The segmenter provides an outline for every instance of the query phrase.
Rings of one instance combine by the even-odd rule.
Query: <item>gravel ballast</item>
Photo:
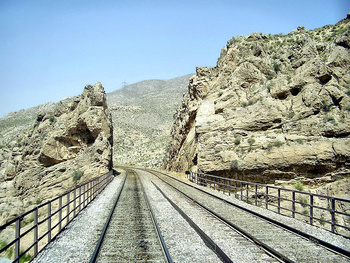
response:
[[[44,250],[39,253],[37,257],[32,260],[33,263],[38,263],[77,262],[89,262],[107,218],[114,201],[120,189],[125,173],[122,174],[114,178],[112,182],[82,211],[77,215],[74,219]]]
[[[252,255],[257,252],[255,247],[248,244],[242,238],[237,236],[237,241],[232,242],[232,238],[225,237],[226,227],[217,227],[212,218],[206,215],[171,190],[148,172],[135,169],[140,176],[161,232],[170,254],[174,262],[222,262],[215,253],[207,247],[199,235],[162,195],[157,189],[152,182],[153,181],[170,196],[173,202],[187,213],[192,220],[214,240],[237,262],[264,262],[266,255],[263,251],[257,253],[261,255]],[[126,172],[122,172],[122,174],[114,178],[104,191],[81,212],[52,243],[47,246],[32,262],[89,262],[106,220],[115,199],[120,189],[123,180]],[[348,250],[350,246],[350,240],[321,229],[288,217],[279,215],[271,211],[258,207],[250,205],[235,198],[201,186],[191,183],[186,178],[181,179],[187,183],[244,207],[251,209],[281,222],[312,234],[316,237]],[[238,252],[235,256],[233,251]]]

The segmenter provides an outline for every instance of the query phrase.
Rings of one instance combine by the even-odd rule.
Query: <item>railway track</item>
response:
[[[335,247],[309,237],[303,233],[297,231],[293,232],[291,228],[285,227],[265,218],[229,203],[216,197],[163,174],[147,171],[154,175],[152,181],[165,197],[170,200],[174,198],[178,199],[180,195],[187,198],[188,202],[200,207],[201,211],[192,209],[192,213],[201,213],[201,217],[207,217],[208,213],[216,218],[215,228],[230,236],[232,242],[244,244],[243,247],[246,247],[246,255],[253,253],[259,258],[252,260],[256,262],[274,262],[278,261],[285,262],[350,262],[350,251]],[[222,251],[228,258],[223,262],[234,262],[231,258],[235,256],[225,248],[225,244],[221,244]],[[169,190],[167,190],[168,194],[163,193],[166,187],[176,189],[177,196]],[[183,211],[184,214],[191,212],[191,208],[187,208],[187,212]],[[205,229],[205,224],[200,228]],[[237,253],[245,253],[242,250]],[[215,233],[210,235],[215,236]],[[169,197],[166,195],[173,195]],[[221,225],[217,222],[220,221]]]
[[[124,184],[103,230],[99,241],[94,252],[90,262],[172,262],[157,224],[140,180],[135,172],[131,170],[127,170],[127,174],[125,179]]]

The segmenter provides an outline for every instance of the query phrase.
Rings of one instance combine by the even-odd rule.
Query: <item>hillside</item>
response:
[[[156,167],[162,164],[166,149],[170,139],[170,130],[173,120],[174,113],[179,106],[183,96],[183,94],[187,91],[188,83],[192,74],[168,80],[148,80],[129,85],[123,88],[107,94],[107,102],[112,114],[114,130],[114,163],[141,166]]]
[[[180,171],[191,169],[240,179],[264,182],[273,182],[278,179],[290,179],[299,177],[314,178],[343,176],[350,174],[350,15],[335,25],[329,25],[312,30],[306,30],[302,25],[288,34],[268,35],[261,33],[255,33],[244,36],[233,37],[222,50],[216,66],[209,68],[198,68],[195,76],[190,79],[189,92],[184,96],[182,104],[176,115],[172,130],[172,140],[164,167],[170,170]]]
[[[112,167],[112,155],[113,133],[110,113],[107,107],[105,91],[100,82],[93,85],[86,85],[82,95],[63,100],[58,103],[51,103],[10,114],[6,117],[0,120],[2,145],[0,152],[0,224],[47,200],[59,195],[73,188],[78,184],[85,182],[101,174],[108,172]]]

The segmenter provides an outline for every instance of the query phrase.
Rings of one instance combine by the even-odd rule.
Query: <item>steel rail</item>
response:
[[[127,176],[127,173],[122,183],[122,186],[119,192],[112,208],[107,219],[104,227],[101,234],[91,258],[89,262],[91,263],[95,263],[98,257],[98,255],[102,246],[103,241],[105,237],[109,224],[113,215],[115,209],[119,200],[121,193],[123,190]]]
[[[108,228],[113,216],[115,210],[119,200],[125,184],[127,178],[127,174],[131,171],[138,175],[137,172],[132,170],[125,167],[120,167],[124,169],[125,169],[127,173],[123,181],[122,186],[115,201],[107,219],[104,227],[101,234],[91,258],[89,262],[91,263],[95,263],[97,260],[105,238]],[[165,258],[168,263],[172,263],[173,262],[171,258],[170,254],[167,248],[159,227],[157,223],[153,212],[146,194],[143,186],[141,181],[141,188],[144,198],[145,196],[146,203],[152,219],[153,224],[157,233],[157,235],[162,247],[162,251]]]
[[[201,192],[205,193],[217,199],[235,207],[251,214],[271,223],[289,231],[294,233],[322,246],[336,253],[338,253],[350,259],[350,250],[346,250],[340,247],[334,245],[318,238],[302,231],[292,227],[273,219],[253,211],[234,203],[224,199],[215,195],[193,186],[178,179],[162,172],[156,171],[149,169],[143,169],[153,174],[163,181],[171,186],[176,189],[176,188],[167,182],[162,179],[154,173],[159,173],[190,187],[196,189]]]
[[[168,263],[172,263],[173,262],[169,252],[167,248],[166,244],[162,235],[159,227],[154,214],[153,210],[151,206],[148,198],[141,180],[141,187],[144,197],[146,201],[147,206],[150,212],[154,226],[157,232],[159,240],[162,246],[163,252],[164,255],[167,260]],[[137,174],[136,170],[135,173]]]
[[[288,258],[274,249],[263,242],[259,240],[249,233],[231,222],[222,217],[213,211],[209,208],[200,203],[172,185],[164,180],[158,176],[154,174],[156,177],[165,183],[184,196],[197,205],[202,208],[207,212],[220,220],[235,230],[243,236],[247,238],[260,247],[271,256],[279,260],[280,261],[289,263],[293,263],[294,261]],[[164,196],[171,204],[173,202],[165,196],[158,186],[155,185],[156,187]],[[230,261],[222,260],[225,262],[232,262],[230,259]],[[186,218],[186,214],[184,218],[187,220]],[[221,257],[220,253],[218,255]],[[200,235],[202,235],[201,232]],[[216,252],[215,249],[214,252]],[[225,256],[228,258],[226,255]]]
[[[175,204],[169,197],[167,197],[165,193],[152,181],[152,183],[157,189],[164,197],[175,209],[190,225],[199,235],[207,246],[208,247],[220,258],[221,258],[223,262],[228,263],[234,262],[222,251],[222,249],[207,235],[206,235],[204,231],[200,229],[200,227],[191,220],[182,209]]]

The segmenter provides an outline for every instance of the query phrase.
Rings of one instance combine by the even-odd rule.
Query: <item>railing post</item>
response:
[[[257,190],[258,186],[256,184],[255,186],[255,206],[257,206]]]
[[[240,183],[240,195],[242,202],[243,200],[243,185],[241,181]]]
[[[79,188],[79,210],[80,212],[82,208],[81,207],[81,185]]]
[[[237,198],[237,182],[235,181],[234,180],[235,186],[234,185],[235,191],[235,198]]]
[[[278,214],[280,214],[280,188],[278,188],[278,208],[277,206],[278,210]]]
[[[13,262],[19,263],[20,247],[20,227],[22,218],[19,218],[16,222],[16,230],[15,235],[16,239],[15,246],[15,261]]]
[[[33,213],[34,225],[34,230],[33,228],[34,234],[33,232],[34,236],[34,258],[38,253],[38,207],[36,207]]]
[[[335,199],[333,198],[331,198],[331,212],[330,210],[331,216],[331,232],[333,232],[334,234],[335,230]]]
[[[89,190],[88,193],[88,205],[91,201],[92,191],[92,182],[89,182],[88,185]]]
[[[66,197],[67,201],[67,206],[66,204],[67,212],[66,225],[68,225],[69,221],[70,207],[69,209],[70,203],[70,192],[67,193],[67,199]]]
[[[48,243],[51,242],[51,202],[49,202],[48,205]]]
[[[265,206],[267,210],[268,208],[268,197],[269,193],[268,186],[266,186],[266,191],[265,196],[266,194],[265,201]]]
[[[295,218],[295,191],[293,191],[292,194],[292,217]]]
[[[74,200],[73,205],[73,209],[74,213],[73,211],[74,218],[76,215],[76,189],[74,189],[73,196]]]
[[[313,196],[311,193],[310,195],[310,224],[313,225],[313,200],[314,202],[313,198]]]
[[[231,180],[229,180],[228,183],[228,193],[230,197],[231,194]]]
[[[247,183],[246,185],[246,201],[248,204],[249,191],[249,187]]]
[[[85,205],[85,184],[81,187],[83,187],[82,198],[82,209],[84,209]]]
[[[59,205],[58,209],[59,209],[58,216],[59,218],[58,217],[59,223],[59,228],[58,232],[61,232],[62,226],[62,196],[60,196],[59,199]]]

